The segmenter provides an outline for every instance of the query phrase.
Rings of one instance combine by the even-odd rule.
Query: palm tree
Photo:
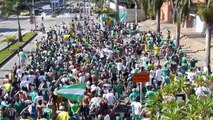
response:
[[[119,0],[115,0],[116,10],[116,20],[118,24],[119,21]]]
[[[213,3],[211,3],[211,0],[208,0],[207,5],[205,6],[200,6],[197,13],[198,13],[198,14],[205,23],[206,25],[206,39],[205,48],[206,54],[204,67],[206,67],[209,73],[211,71],[210,68],[210,59],[211,55],[210,51],[211,37],[212,30],[213,26]]]
[[[18,41],[22,41],[22,37],[21,28],[19,15],[22,10],[24,10],[28,9],[28,7],[23,0],[5,0],[4,6],[1,8],[3,13],[9,15],[14,15],[14,13],[17,17],[18,31]]]
[[[138,5],[137,0],[133,0],[134,2],[135,8],[134,6],[134,10],[135,16],[134,14],[135,18],[135,23],[137,26],[138,22]]]
[[[0,41],[0,43],[2,43],[6,42],[7,43],[7,47],[9,51],[9,46],[10,44],[15,42],[16,41],[15,36],[7,36],[0,35],[0,38],[2,36],[6,39]]]
[[[176,15],[175,19],[176,18],[175,22],[176,20],[176,26],[177,24],[176,29],[176,47],[177,49],[179,45],[180,35],[181,23],[185,21],[186,20],[188,16],[190,11],[189,4],[190,0],[182,0],[178,2],[177,3],[175,11],[176,11],[176,12],[172,14],[176,14]]]
[[[139,3],[141,3],[146,15],[150,17],[148,18],[152,18],[153,16],[154,15],[155,15],[157,24],[156,29],[157,32],[160,32],[160,20],[161,8],[163,4],[166,0],[143,0]]]
[[[144,11],[146,16],[149,16],[148,8],[149,0],[140,0],[139,3],[140,7],[143,8]]]
[[[161,7],[163,4],[165,0],[154,0],[155,4],[156,17],[157,25],[157,30],[155,31],[160,32],[160,21],[161,11]]]

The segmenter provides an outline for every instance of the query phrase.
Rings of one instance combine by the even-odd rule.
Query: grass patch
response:
[[[22,42],[17,41],[16,43],[12,44],[9,48],[9,50],[7,49],[0,52],[0,63],[1,63],[9,56],[15,51],[17,50],[26,42],[36,34],[35,32],[30,32],[26,33],[22,36],[23,40]]]

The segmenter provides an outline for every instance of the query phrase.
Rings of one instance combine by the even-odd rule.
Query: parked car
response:
[[[27,10],[25,10],[21,12],[20,15],[23,16],[29,16],[30,12]]]

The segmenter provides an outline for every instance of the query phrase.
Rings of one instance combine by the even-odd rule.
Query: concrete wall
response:
[[[134,22],[135,20],[135,15],[134,17],[135,13],[134,15],[135,11],[134,9],[124,9],[119,11],[123,11],[127,12],[127,18],[126,22]],[[144,11],[142,9],[138,9],[138,21],[142,21],[146,19]]]
[[[132,9],[128,9],[124,7],[119,5],[119,11],[123,11],[127,12],[127,18],[126,22],[134,22],[135,17],[134,16],[134,11],[136,10]],[[138,20],[139,22],[145,20],[146,18],[145,14],[143,9],[138,9]],[[116,5],[112,2],[110,2],[110,8],[113,8],[111,9],[116,10]]]
[[[195,31],[201,33],[205,33],[205,24],[198,15],[197,17],[196,15],[195,20]]]

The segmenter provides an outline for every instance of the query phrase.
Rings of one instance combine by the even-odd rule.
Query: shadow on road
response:
[[[4,32],[16,32],[17,30],[18,29],[10,28],[0,28],[0,34]],[[25,29],[20,29],[23,30]]]
[[[6,18],[5,20],[16,21],[18,19],[15,17],[8,17],[10,18]],[[21,20],[25,20],[29,19],[30,16],[26,16],[24,17],[20,17],[19,19]]]

